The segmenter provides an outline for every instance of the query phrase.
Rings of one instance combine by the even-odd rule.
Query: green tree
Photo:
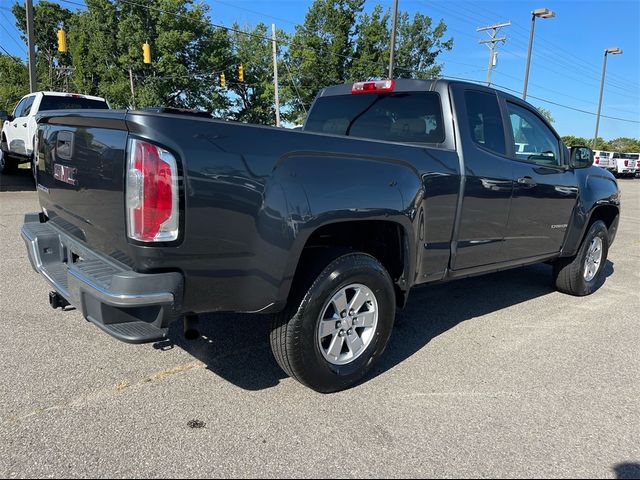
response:
[[[636,139],[627,137],[621,137],[614,139],[609,142],[611,150],[617,152],[625,153],[634,152],[632,153],[640,152],[640,139]]]
[[[593,145],[593,139],[589,139],[587,144],[586,145],[591,147],[595,150],[597,150],[612,151],[612,147],[610,143],[611,142],[605,141],[602,137],[598,137],[596,143],[595,148]]]
[[[289,46],[285,59],[297,76],[300,88],[301,99],[304,104],[310,105],[318,91],[325,86],[342,83],[349,77],[349,70],[354,51],[356,27],[356,21],[363,8],[364,0],[315,0],[307,12],[303,25],[297,27]],[[303,113],[300,106],[292,105],[292,118],[298,122]]]
[[[28,72],[27,66],[19,59],[15,57],[4,54],[0,56],[0,110],[5,110],[11,112],[21,97],[29,93]]]
[[[370,13],[363,12],[364,0],[315,0],[308,11],[303,25],[297,28],[285,57],[293,67],[302,85],[301,96],[305,104],[310,104],[319,90],[329,85],[375,78],[386,78],[389,58],[391,21],[390,11],[377,4]],[[453,38],[445,40],[446,26],[442,20],[435,27],[430,17],[417,13],[411,18],[407,12],[399,12],[396,48],[395,76],[406,78],[436,78],[442,70],[442,64],[437,63],[437,58],[443,51],[452,49]],[[291,117],[300,119],[302,113],[300,107],[291,104]]]
[[[73,21],[76,14],[58,4],[43,0],[34,5],[34,35],[36,54],[37,89],[45,89],[63,91],[68,88],[70,59],[69,54],[58,52],[57,30],[61,27],[67,28]],[[25,7],[16,2],[12,7],[12,12],[16,20],[16,27],[20,30],[22,39],[26,43],[27,39],[26,28],[26,14]]]
[[[555,121],[552,115],[551,111],[543,107],[537,107],[537,109],[544,118],[552,125]]]
[[[561,137],[565,145],[569,147],[576,146],[590,146],[592,142],[582,137],[578,137],[571,135],[567,135],[569,136],[563,136]]]
[[[398,31],[396,59],[396,66],[394,70],[394,76],[399,76],[405,78],[433,78],[439,76],[444,65],[437,62],[437,58],[442,52],[451,50],[453,46],[453,38],[443,40],[447,27],[442,19],[434,28],[432,18],[417,12],[411,20],[407,12],[400,12],[398,19]]]
[[[208,7],[192,0],[150,0],[144,3],[134,3],[123,0],[86,0],[87,9],[74,13],[59,10],[59,6],[42,1],[35,7],[46,14],[47,21],[38,22],[39,14],[36,10],[36,34],[42,30],[43,46],[56,41],[55,28],[63,21],[67,32],[69,54],[57,55],[57,43],[50,44],[56,48],[48,53],[55,65],[72,65],[71,89],[84,93],[104,96],[116,107],[157,105],[206,108],[222,115],[226,114],[230,101],[213,78],[215,72],[225,69],[232,59],[227,31],[213,27],[207,16]],[[145,41],[150,43],[152,52],[152,64],[143,64],[142,45]],[[20,24],[24,9],[16,5],[14,10]],[[135,85],[135,101],[131,94],[130,71]],[[64,89],[63,85],[53,82],[51,87],[59,90]]]
[[[364,13],[360,16],[357,27],[357,36],[353,61],[351,63],[349,80],[353,81],[383,78],[387,77],[390,45],[390,13],[388,9],[384,11],[382,5],[376,5],[371,14]]]
[[[265,24],[259,23],[252,29],[246,27],[242,30],[238,24],[234,24],[230,33],[230,43],[232,47],[233,62],[230,68],[226,73],[226,77],[229,90],[232,94],[232,106],[229,116],[235,120],[253,123],[271,125],[275,124],[275,112],[272,55],[272,43],[269,39],[271,35],[270,30]],[[291,78],[283,61],[279,61],[280,81],[281,86],[280,95],[282,104],[287,103],[289,90],[286,85],[290,85]],[[287,36],[282,30],[275,33],[279,41],[286,44]],[[240,82],[238,76],[238,68],[241,63],[244,69],[244,82]]]

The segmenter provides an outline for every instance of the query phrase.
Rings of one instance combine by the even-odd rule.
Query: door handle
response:
[[[17,123],[14,123],[13,126],[15,128],[17,128]]]
[[[518,178],[517,183],[524,186],[529,187],[533,187],[537,185],[537,184],[533,178],[527,176],[525,177]]]
[[[25,124],[24,122],[23,127],[25,127],[26,129],[27,125],[26,122]]]

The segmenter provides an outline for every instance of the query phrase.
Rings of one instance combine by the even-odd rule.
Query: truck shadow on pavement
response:
[[[623,463],[616,465],[613,469],[617,479],[627,480],[630,479],[640,479],[640,463]]]
[[[8,175],[0,174],[0,192],[34,191],[35,187],[33,177],[29,168],[19,168],[15,174]]]
[[[424,347],[433,339],[461,323],[487,314],[555,292],[551,277],[551,267],[545,263],[512,270],[414,289],[404,310],[398,311],[393,333],[386,351],[377,365],[364,379],[364,383],[384,373],[410,357]],[[153,345],[157,350],[164,350],[178,346],[206,364],[208,369],[222,378],[243,389],[254,391],[276,386],[286,375],[277,365],[272,356],[269,343],[270,317],[265,315],[221,314],[209,314],[200,316],[200,327],[201,337],[195,340],[185,340],[182,322],[176,321],[171,325],[167,340]],[[605,278],[613,274],[613,263],[609,260],[605,267]]]

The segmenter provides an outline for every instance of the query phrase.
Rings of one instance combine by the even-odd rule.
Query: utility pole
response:
[[[395,49],[395,45],[397,26],[398,0],[394,0],[394,7],[393,15],[391,36],[390,51],[390,58],[388,76],[389,80],[394,78],[394,65]]]
[[[279,95],[278,80],[277,57],[276,34],[276,28],[275,24],[272,24],[272,34],[273,56],[274,84],[275,90],[275,104],[276,122],[276,126],[280,128],[280,114]]]
[[[37,90],[36,63],[35,50],[34,27],[34,21],[33,0],[26,0],[26,6],[25,4],[26,12],[27,32],[28,54],[29,72],[30,92],[32,93]]]
[[[133,75],[131,67],[129,69],[130,86],[132,98],[132,106],[134,110],[135,108],[135,93],[134,84]]]
[[[491,84],[492,71],[495,61],[495,49],[496,43],[501,42],[504,44],[507,38],[505,36],[497,38],[498,30],[503,27],[510,26],[512,22],[507,22],[483,27],[479,27],[475,30],[478,32],[483,31],[490,31],[489,36],[491,37],[487,40],[482,40],[478,43],[483,44],[490,44],[489,48],[490,50],[487,79],[487,85],[490,86]]]

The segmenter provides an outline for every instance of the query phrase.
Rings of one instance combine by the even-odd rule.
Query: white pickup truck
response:
[[[32,158],[35,132],[37,127],[36,116],[39,112],[52,110],[101,109],[109,109],[106,99],[93,96],[45,91],[32,93],[23,97],[16,106],[13,112],[3,123],[0,146],[0,173],[9,174],[14,172],[20,163],[29,163],[33,165]]]
[[[638,164],[639,154],[621,153],[615,152],[612,157],[613,166],[614,168],[612,171],[616,177],[622,177],[627,176],[634,177],[638,169],[637,164]]]
[[[612,159],[613,155],[613,152],[606,151],[594,150],[594,165],[604,168],[611,171],[611,172],[615,171],[615,164]]]

